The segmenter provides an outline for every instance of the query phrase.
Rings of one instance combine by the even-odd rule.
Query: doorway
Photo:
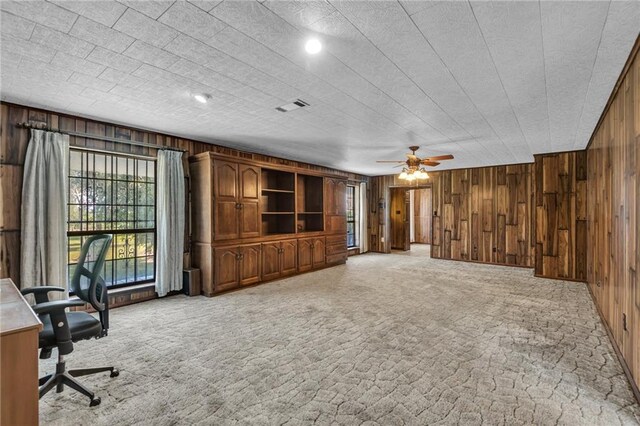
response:
[[[410,250],[412,244],[423,244],[430,245],[432,240],[432,190],[431,185],[415,188],[390,188],[390,228],[391,249],[406,251]]]

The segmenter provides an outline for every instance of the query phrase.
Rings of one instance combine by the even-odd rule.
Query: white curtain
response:
[[[69,135],[39,130],[31,130],[31,138],[28,145],[25,160],[22,193],[21,232],[21,288],[45,285],[67,287],[67,186]],[[67,295],[59,292],[52,292],[49,296],[53,299],[66,298]]]
[[[367,190],[367,186],[366,182],[361,182],[360,187],[360,198],[359,203],[360,209],[360,219],[359,223],[360,229],[360,253],[364,253],[369,250],[368,237],[368,205]]]
[[[157,221],[156,274],[156,291],[159,297],[165,296],[168,292],[182,289],[182,279],[185,223],[185,184],[182,157],[183,152],[167,150],[159,150],[157,161]]]

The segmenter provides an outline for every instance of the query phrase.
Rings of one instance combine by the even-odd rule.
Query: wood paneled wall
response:
[[[587,250],[587,279],[589,288],[602,316],[608,327],[630,374],[640,388],[640,292],[638,275],[640,271],[640,58],[637,54],[638,46],[636,41],[636,47],[620,80],[587,150],[588,164],[587,186],[588,190],[588,205],[587,209],[588,231],[585,243]]]
[[[535,245],[536,249],[535,264],[535,275],[544,277],[586,281],[587,239],[587,157],[585,151],[575,151],[540,155],[535,155]]]
[[[463,260],[490,263],[532,267],[534,250],[532,227],[533,185],[533,164],[518,164],[516,165],[451,170],[439,172],[430,172],[429,182],[421,186],[432,188],[432,241],[431,256],[435,258]],[[387,253],[392,249],[389,243],[390,232],[389,221],[389,187],[416,187],[398,179],[396,175],[374,177],[370,179],[371,194],[370,201],[370,250]]]
[[[519,164],[515,165],[453,170],[440,172],[433,184],[433,223],[432,256],[436,258],[463,260],[487,263],[514,265],[528,267],[533,266],[533,250],[531,226],[532,196],[532,164]]]
[[[29,129],[16,128],[15,124],[21,122],[31,122],[45,124],[52,129],[74,131],[95,135],[112,137],[183,149],[187,152],[185,157],[207,151],[234,157],[255,160],[273,164],[275,168],[281,165],[325,172],[344,176],[353,181],[368,181],[367,177],[323,167],[275,157],[241,151],[226,147],[118,125],[50,111],[2,102],[0,106],[0,198],[2,202],[0,209],[0,278],[11,278],[19,286],[20,279],[21,194],[24,162],[29,138]],[[126,144],[70,136],[70,145],[93,148],[110,151],[155,156],[156,149],[139,147]],[[185,256],[185,267],[189,264],[188,252]],[[185,172],[189,171],[186,165]]]

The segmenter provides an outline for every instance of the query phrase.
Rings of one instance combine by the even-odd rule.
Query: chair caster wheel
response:
[[[91,400],[90,405],[90,407],[92,407],[100,405],[101,401],[101,398],[99,397],[95,397]]]
[[[115,369],[111,371],[110,376],[111,378],[119,376],[119,370]]]

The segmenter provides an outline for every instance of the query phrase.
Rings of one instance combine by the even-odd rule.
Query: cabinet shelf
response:
[[[263,187],[262,192],[283,193],[292,194],[295,192],[292,190],[273,189],[266,188],[264,188]]]
[[[307,175],[299,173],[297,176],[297,208],[300,210],[297,215],[296,228],[297,232],[312,232],[323,231],[324,227],[323,220],[323,212],[324,208],[323,203],[324,183],[323,178],[317,176]]]
[[[262,214],[267,215],[292,215],[295,213],[293,212],[262,212]]]

